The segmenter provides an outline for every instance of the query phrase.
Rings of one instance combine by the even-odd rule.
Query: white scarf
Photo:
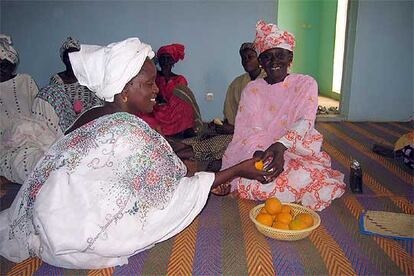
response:
[[[109,102],[114,102],[114,95],[121,93],[126,84],[139,73],[147,57],[154,58],[154,53],[150,45],[143,43],[137,38],[129,38],[123,41],[110,44],[106,46],[88,45],[81,44],[81,51],[69,53],[70,60],[74,73],[80,84],[88,87],[91,91],[95,92],[98,97]]]

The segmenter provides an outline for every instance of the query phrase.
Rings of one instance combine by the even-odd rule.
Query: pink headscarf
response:
[[[254,42],[256,50],[259,54],[269,49],[278,47],[289,50],[293,52],[295,45],[295,40],[294,35],[288,32],[280,30],[277,25],[269,23],[269,24],[261,20],[256,23],[256,37]]]
[[[185,46],[181,44],[171,44],[169,45],[163,46],[158,50],[157,54],[157,58],[161,58],[159,57],[163,54],[169,54],[173,58],[174,62],[175,63],[179,61],[184,59],[185,54],[184,52]]]

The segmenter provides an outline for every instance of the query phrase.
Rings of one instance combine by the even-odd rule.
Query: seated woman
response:
[[[265,170],[273,174],[265,180],[270,185],[264,185],[258,181],[241,178],[231,180],[232,190],[237,190],[240,196],[244,198],[264,200],[270,197],[276,196],[284,202],[300,202],[304,205],[315,210],[321,210],[328,206],[332,200],[341,196],[346,191],[342,173],[331,169],[330,157],[326,153],[321,151],[323,137],[314,128],[317,106],[317,83],[311,76],[287,73],[293,59],[293,51],[295,43],[294,37],[290,33],[281,30],[275,25],[259,21],[256,26],[256,33],[255,46],[259,54],[259,61],[267,75],[264,79],[258,79],[249,83],[244,90],[242,94],[236,118],[234,136],[224,155],[222,168],[226,169],[251,156],[260,157],[266,163]]]
[[[166,136],[174,136],[180,138],[186,138],[194,135],[194,114],[193,107],[188,103],[174,95],[174,90],[178,85],[187,86],[188,83],[184,76],[173,73],[172,69],[175,63],[184,59],[184,45],[178,44],[172,44],[161,47],[157,53],[157,58],[161,69],[157,75],[156,83],[159,88],[160,92],[157,98],[157,102],[152,113],[150,114],[140,114],[138,115],[152,127],[161,133]]]
[[[16,139],[11,139],[11,133],[16,126],[19,120],[29,119],[33,116],[31,110],[34,99],[38,92],[38,88],[32,77],[26,74],[16,74],[15,72],[19,59],[17,51],[12,47],[11,38],[0,33],[0,175],[11,181],[21,184],[30,172],[31,163],[35,163],[30,156],[31,150],[25,143],[25,136],[21,134],[18,142]],[[28,133],[33,130],[30,124],[26,124],[25,129]]]
[[[52,76],[49,82],[50,86],[44,88],[42,94],[46,95],[59,93],[60,94],[65,93],[72,105],[73,110],[76,114],[80,114],[83,111],[95,106],[102,105],[103,101],[98,98],[94,93],[89,90],[86,86],[80,85],[73,71],[68,54],[80,50],[80,46],[79,41],[72,38],[73,37],[68,37],[62,45],[59,51],[60,53],[60,57],[66,68],[67,69]]]
[[[57,140],[39,162],[29,178],[25,182],[10,208],[0,213],[0,254],[11,261],[20,262],[32,256],[37,256],[51,265],[69,268],[101,268],[126,264],[129,257],[175,235],[187,227],[204,207],[211,189],[237,176],[262,181],[271,174],[255,169],[254,164],[260,158],[251,158],[216,174],[203,172],[191,176],[186,167],[174,153],[168,143],[162,136],[134,114],[138,112],[150,113],[153,109],[158,91],[156,84],[156,69],[151,59],[155,55],[149,45],[140,42],[138,38],[129,39],[103,47],[92,45],[82,45],[81,50],[70,54],[75,74],[80,83],[87,86],[105,101],[105,105],[91,109],[83,114],[76,122],[70,133]]]
[[[29,116],[14,116],[13,126],[7,129],[7,133],[2,136],[0,163],[0,174],[12,181],[21,184],[26,180],[36,164],[45,152],[58,137],[62,136],[64,132],[75,120],[83,110],[104,103],[98,97],[85,86],[79,85],[76,78],[73,73],[68,56],[68,52],[79,51],[80,47],[79,42],[69,38],[60,49],[61,57],[66,66],[66,71],[60,73],[54,76],[51,81],[53,84],[42,88],[38,93],[37,86],[32,82],[28,86],[32,87],[36,92],[30,98],[30,103],[28,104]],[[13,105],[5,102],[9,108]],[[0,117],[6,119],[8,115]],[[13,115],[10,111],[8,114]],[[14,97],[12,100],[14,104]]]

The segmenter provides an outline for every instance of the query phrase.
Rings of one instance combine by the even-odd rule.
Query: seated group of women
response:
[[[0,121],[0,129],[4,135],[0,133],[0,176],[13,182],[22,184],[26,179],[44,153],[55,140],[62,135],[83,111],[98,105],[102,105],[103,101],[85,86],[79,84],[74,74],[69,60],[68,53],[80,50],[80,43],[69,36],[60,48],[60,57],[66,67],[65,71],[57,73],[50,78],[49,85],[39,90],[33,78],[26,74],[15,74],[16,68],[19,60],[17,51],[13,48],[10,38],[4,35],[0,35],[0,45],[2,56],[0,57],[1,75],[0,86],[1,90]]]
[[[227,186],[244,198],[261,200],[275,196],[286,202],[299,202],[315,210],[322,210],[344,193],[343,174],[331,168],[329,155],[321,151],[322,137],[314,128],[317,105],[317,85],[313,77],[287,72],[292,61],[295,43],[294,36],[274,25],[259,21],[256,25],[254,48],[259,58],[241,56],[250,81],[242,91],[235,116],[233,137],[223,156],[223,166],[219,172],[191,172],[175,152],[163,135],[169,135],[170,125],[163,126],[164,115],[158,115],[157,111],[178,106],[168,107],[172,94],[161,94],[159,87],[168,86],[170,81],[186,84],[183,79],[173,75],[167,69],[158,75],[152,59],[155,55],[150,46],[134,37],[105,46],[81,45],[80,50],[68,54],[77,81],[92,91],[104,104],[85,111],[48,149],[25,181],[11,207],[0,213],[0,254],[10,260],[18,262],[35,255],[52,265],[70,268],[99,268],[125,264],[129,257],[173,236],[188,226],[204,207],[211,189],[224,190]],[[159,56],[160,64],[171,66],[184,55]],[[262,70],[247,70],[250,65],[249,58],[258,61],[266,74],[263,78],[258,78]],[[184,136],[189,125],[178,121],[174,129]],[[264,171],[256,169],[254,163],[261,160],[265,163]],[[157,102],[161,95],[167,107]]]

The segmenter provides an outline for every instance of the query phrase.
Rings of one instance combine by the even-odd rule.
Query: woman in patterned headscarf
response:
[[[265,170],[272,174],[263,183],[269,183],[264,186],[260,181],[237,178],[231,181],[232,190],[237,190],[240,196],[244,198],[264,200],[270,197],[277,197],[284,202],[300,202],[304,205],[315,210],[321,210],[325,208],[336,198],[340,197],[345,192],[345,184],[343,180],[343,174],[331,168],[330,158],[321,148],[323,137],[314,128],[317,106],[317,83],[312,77],[300,74],[289,74],[288,69],[292,63],[295,44],[294,36],[288,32],[281,30],[274,24],[268,24],[260,20],[256,26],[255,48],[259,55],[259,61],[267,76],[262,79],[257,79],[249,83],[243,91],[236,116],[234,136],[223,157],[223,168],[227,168],[248,157],[255,156],[260,157],[265,163]]]
[[[184,50],[184,45],[178,44],[172,44],[161,47],[158,51],[157,56],[158,62],[161,68],[158,72],[156,82],[160,92],[157,98],[157,104],[151,114],[138,114],[143,119],[155,129],[159,130],[164,136],[174,136],[180,138],[184,138],[194,136],[194,113],[193,106],[185,101],[174,95],[174,89],[180,86],[188,87],[188,83],[185,77],[172,72],[172,68],[179,60],[183,60],[185,55]]]
[[[96,95],[85,86],[80,85],[73,71],[69,58],[69,53],[75,52],[80,50],[80,45],[78,40],[68,37],[62,45],[59,51],[61,60],[65,64],[66,70],[56,74],[51,77],[49,85],[40,91],[38,97],[47,102],[44,112],[46,117],[54,117],[54,112],[58,117],[57,123],[63,132],[64,132],[82,112],[96,106],[102,105],[103,101],[99,99]]]
[[[30,156],[32,150],[21,143],[15,142],[14,146],[8,146],[5,141],[9,131],[17,124],[16,121],[19,118],[32,116],[31,110],[34,99],[38,92],[38,88],[32,77],[26,74],[16,74],[15,70],[19,61],[18,55],[17,51],[13,48],[10,37],[0,33],[0,175],[13,182],[22,183],[28,174],[31,166],[35,161]]]
[[[74,75],[72,67],[69,58],[68,54],[72,52],[79,51],[80,49],[80,44],[78,40],[71,38],[73,37],[68,37],[64,42],[60,48],[59,51],[60,57],[63,63],[65,64],[66,70],[58,73],[52,76],[50,80],[50,84],[55,84],[62,85],[66,83],[72,83],[77,82],[76,76]]]
[[[81,51],[69,55],[76,76],[80,83],[95,92],[106,104],[86,111],[77,121],[71,132],[55,142],[38,164],[19,192],[11,207],[0,214],[0,254],[10,260],[20,262],[32,256],[37,256],[51,265],[69,268],[100,268],[126,264],[129,257],[175,235],[187,227],[204,207],[211,188],[223,183],[236,176],[263,180],[267,173],[255,169],[254,164],[259,158],[251,158],[217,174],[201,172],[191,177],[186,167],[174,153],[166,140],[134,114],[138,112],[152,112],[158,92],[156,84],[156,69],[151,59],[154,55],[150,46],[133,37],[123,41],[106,46],[82,45]]]

